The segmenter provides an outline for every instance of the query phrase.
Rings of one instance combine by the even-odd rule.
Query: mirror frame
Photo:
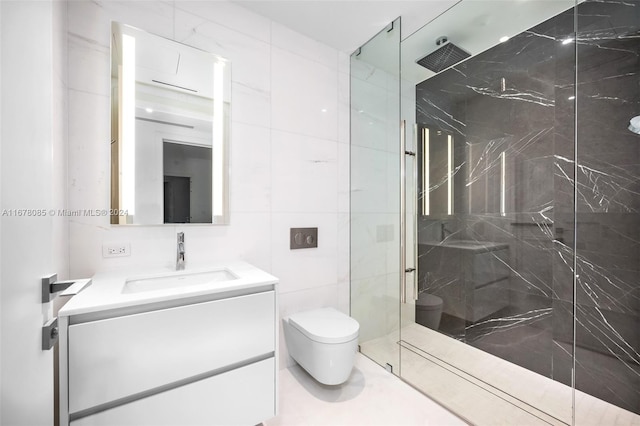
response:
[[[120,22],[112,21],[110,55],[111,69],[109,74],[111,91],[110,186],[110,225],[154,226],[159,225],[229,225],[229,165],[231,93],[231,61],[216,54],[166,38]],[[131,38],[125,43],[124,38],[136,35],[157,39],[161,44],[175,47],[198,56],[207,55],[211,57],[212,68],[211,81],[203,84],[209,86],[210,97],[203,95],[203,99],[211,99],[213,113],[210,119],[212,126],[211,140],[212,164],[211,222],[189,223],[163,223],[139,223],[135,223],[136,149],[135,131],[136,113],[136,65],[126,67],[124,57],[135,57],[135,38],[132,49]],[[193,90],[177,86],[176,92],[183,94]],[[160,150],[162,153],[162,141],[168,138],[160,138]],[[163,180],[161,175],[159,180],[161,185]],[[134,93],[133,100],[130,93]]]

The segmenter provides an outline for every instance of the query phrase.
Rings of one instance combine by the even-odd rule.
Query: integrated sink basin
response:
[[[230,294],[237,295],[274,286],[279,281],[275,277],[243,261],[221,261],[223,262],[189,263],[184,270],[175,270],[175,265],[133,265],[99,271],[92,279],[92,285],[73,297],[61,310],[59,315],[95,314],[99,316],[98,312],[114,311],[120,309],[134,310],[143,306],[160,306],[179,305],[188,298],[189,303],[202,299],[210,300]]]
[[[177,274],[131,279],[126,279],[122,292],[125,293],[135,293],[185,287],[192,286],[232,281],[239,278],[227,269],[216,270],[200,272],[186,272]]]

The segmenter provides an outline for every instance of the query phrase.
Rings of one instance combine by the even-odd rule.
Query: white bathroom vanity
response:
[[[246,263],[239,262],[177,271],[156,269],[103,272],[93,277],[93,285],[70,300],[59,313],[60,339],[60,425],[194,425],[199,424],[254,425],[275,416],[277,411],[277,282],[276,278]]]

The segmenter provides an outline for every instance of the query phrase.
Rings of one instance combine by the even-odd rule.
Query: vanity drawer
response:
[[[261,293],[106,319],[69,326],[68,337],[69,383],[69,414],[73,414],[121,399],[125,401],[132,396],[175,383],[253,358],[273,353],[275,349],[275,291]]]
[[[473,255],[472,258],[472,267],[470,270],[473,288],[477,288],[502,279],[508,278],[510,273],[509,262],[509,252],[506,248]]]
[[[276,415],[274,403],[275,397],[275,366],[274,357],[215,376],[94,414],[71,422],[70,426],[154,425],[152,426],[222,425],[250,425],[257,424]]]

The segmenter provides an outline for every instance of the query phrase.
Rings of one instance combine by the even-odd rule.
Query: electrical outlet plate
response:
[[[103,258],[130,256],[130,243],[109,243],[107,244],[103,244]]]

